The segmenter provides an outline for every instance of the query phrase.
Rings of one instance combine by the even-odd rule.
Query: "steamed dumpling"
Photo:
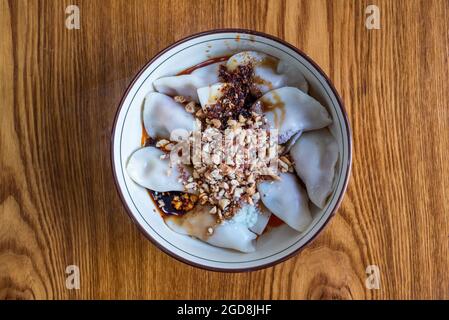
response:
[[[282,88],[273,90],[267,93],[258,100],[262,103],[262,107],[267,120],[271,128],[279,130],[279,143],[282,144],[292,137],[293,135],[301,130],[305,131],[319,129],[327,126],[333,122],[327,110],[320,103],[310,96],[298,89],[293,87],[284,87]]]
[[[192,211],[180,216],[171,216],[165,219],[166,224],[174,231],[178,233],[193,236],[205,242],[218,247],[232,249],[247,253],[255,251],[255,244],[256,234],[250,231],[244,222],[235,218],[224,222],[216,226],[216,217],[209,213],[210,206],[197,206]],[[210,227],[214,228],[213,232],[210,236],[206,230]]]
[[[263,204],[274,214],[295,230],[303,232],[311,222],[312,218],[309,210],[307,193],[300,184],[298,178],[293,173],[281,173],[279,181],[267,181],[259,183],[257,187],[260,193]]]
[[[144,147],[134,152],[129,159],[126,167],[128,174],[132,180],[143,187],[151,190],[160,192],[177,191],[185,191],[183,184],[179,181],[183,175],[191,175],[186,167],[178,165],[169,166],[171,162],[167,159],[162,159],[160,158],[164,153],[160,150],[154,147]]]
[[[145,99],[143,114],[143,120],[145,129],[151,138],[161,138],[170,139],[171,132],[176,129],[182,129],[188,131],[193,131],[195,126],[195,120],[193,115],[187,112],[182,104],[176,102],[173,98],[157,92],[150,92]]]
[[[225,88],[228,85],[225,83],[218,83],[211,85],[200,88],[197,91],[199,101],[203,109],[206,105],[211,105],[216,103],[222,96]]]
[[[338,145],[335,139],[331,134],[327,128],[319,130],[303,133],[291,149],[290,153],[295,163],[295,169],[299,176],[305,184],[307,189],[308,194],[312,202],[320,208],[324,208],[327,199],[331,193],[335,174],[335,169],[338,158]]]
[[[153,83],[154,88],[159,92],[167,95],[174,96],[180,95],[185,97],[189,100],[198,102],[197,91],[198,88],[219,82],[218,75],[219,66],[223,64],[223,62],[219,62],[194,70],[191,74],[165,77],[155,80]]]
[[[271,90],[287,86],[291,86],[296,87],[305,92],[308,90],[308,85],[302,73],[296,68],[272,56],[263,53],[252,51],[244,51],[231,56],[227,62],[227,69],[232,71],[240,65],[252,64],[254,68],[254,82],[259,91],[263,94]]]

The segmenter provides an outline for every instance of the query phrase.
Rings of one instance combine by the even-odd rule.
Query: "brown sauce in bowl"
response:
[[[277,92],[273,90],[272,95],[274,102],[270,101],[264,101],[264,99],[262,99],[263,106],[262,107],[263,112],[270,112],[272,111],[274,115],[274,123],[276,128],[279,128],[280,126],[285,120],[286,113],[285,108],[285,104],[281,99]]]
[[[197,69],[207,66],[214,63],[223,62],[228,60],[230,56],[224,56],[220,57],[217,57],[209,59],[198,64],[194,66],[188,68],[178,73],[177,75],[186,75],[190,74]]]

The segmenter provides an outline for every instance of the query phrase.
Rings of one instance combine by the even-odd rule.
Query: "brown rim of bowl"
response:
[[[299,49],[279,38],[262,32],[245,29],[223,28],[225,29],[214,29],[193,34],[177,41],[160,51],[147,62],[139,71],[128,86],[121,99],[115,115],[111,135],[111,163],[114,181],[118,193],[128,215],[137,226],[140,231],[158,248],[170,256],[188,265],[209,271],[233,273],[254,271],[270,267],[285,261],[298,254],[304,248],[310,244],[323,230],[337,211],[346,192],[350,176],[352,164],[352,134],[347,115],[344,105],[339,95],[332,82],[321,68],[306,54]],[[348,137],[348,169],[342,190],[338,198],[337,202],[329,216],[320,228],[302,246],[286,256],[271,262],[254,267],[231,269],[211,267],[190,261],[172,252],[163,246],[147,232],[136,220],[124,198],[117,181],[117,173],[114,166],[114,139],[118,116],[123,106],[123,102],[136,81],[141,75],[155,60],[168,51],[185,42],[202,36],[220,33],[238,33],[263,37],[279,43],[289,48],[307,60],[324,78],[338,101],[338,105],[342,112],[346,128],[346,133]]]

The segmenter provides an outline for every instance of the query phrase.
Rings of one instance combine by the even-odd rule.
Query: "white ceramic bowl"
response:
[[[215,271],[245,271],[258,269],[274,265],[296,254],[316,236],[328,222],[337,209],[345,192],[350,173],[351,163],[351,133],[347,117],[342,103],[332,83],[324,73],[310,58],[293,46],[273,36],[247,30],[226,29],[203,32],[178,41],[158,54],[147,63],[137,75],[128,88],[119,106],[112,131],[112,165],[118,190],[124,204],[130,216],[150,240],[163,251],[176,258],[191,265]],[[284,225],[272,229],[257,240],[257,250],[253,253],[244,253],[215,247],[192,238],[173,232],[166,226],[145,189],[134,183],[128,176],[125,170],[127,159],[133,151],[140,147],[141,133],[141,113],[144,96],[152,89],[152,82],[163,76],[172,75],[213,57],[225,56],[244,50],[253,50],[263,52],[287,61],[300,69],[308,81],[310,88],[310,94],[326,106],[333,119],[331,130],[338,142],[340,150],[340,158],[337,164],[337,174],[334,191],[324,210],[315,211],[313,221],[305,232],[299,233]]]

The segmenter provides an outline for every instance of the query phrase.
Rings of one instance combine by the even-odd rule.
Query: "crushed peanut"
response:
[[[170,141],[165,139],[160,139],[162,140],[157,141],[156,146],[157,148],[161,148],[165,146],[170,143]]]
[[[183,96],[175,96],[174,99],[176,102],[181,103],[185,103],[187,100],[187,98]]]
[[[215,207],[212,207],[212,210],[211,208],[209,212],[212,214],[216,214],[217,212],[217,207],[213,206]]]
[[[217,119],[213,119],[210,121],[213,126],[218,129],[219,128],[221,127],[221,121]]]
[[[167,151],[171,151],[173,149],[174,145],[173,143],[168,143],[170,144],[166,144],[163,148]]]
[[[185,110],[189,113],[194,113],[196,108],[196,103],[194,101],[190,101],[192,102],[187,103],[185,107]]]

